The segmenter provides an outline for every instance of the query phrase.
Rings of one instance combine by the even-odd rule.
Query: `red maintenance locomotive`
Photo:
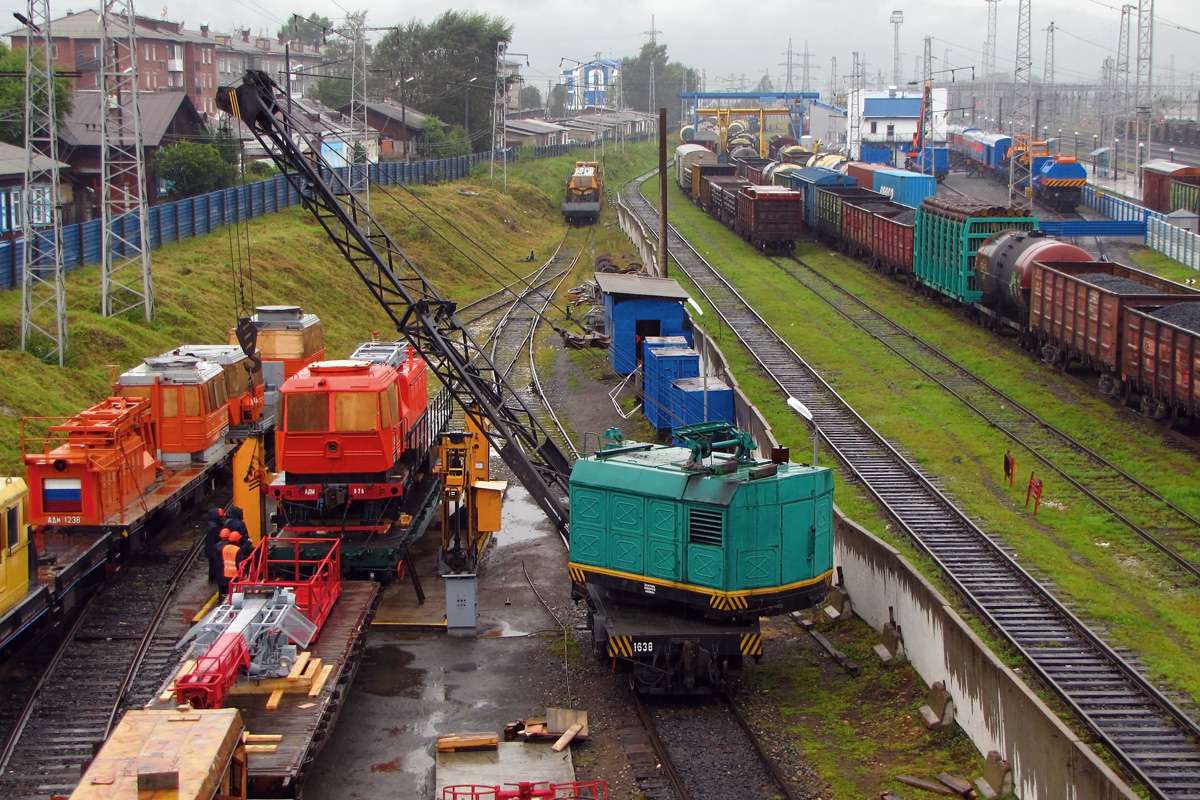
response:
[[[429,460],[433,439],[449,414],[449,398],[441,397],[431,405],[428,396],[427,364],[406,342],[372,342],[361,345],[348,359],[315,362],[286,380],[280,388],[281,412],[276,432],[276,463],[279,471],[267,490],[275,525],[289,536],[339,535],[343,538],[342,559],[348,572],[380,577],[396,570],[409,539],[427,523],[437,483],[430,478]]]

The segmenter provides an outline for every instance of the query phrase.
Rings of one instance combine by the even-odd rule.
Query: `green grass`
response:
[[[971,780],[983,773],[983,758],[959,726],[936,732],[923,729],[918,709],[925,703],[926,689],[917,672],[908,665],[884,666],[871,649],[879,639],[866,624],[853,617],[824,632],[859,668],[857,677],[849,676],[802,634],[797,635],[794,623],[786,618],[772,618],[763,627],[771,657],[745,670],[745,687],[768,720],[778,718],[782,742],[794,746],[830,789],[820,796],[840,800],[858,800],[879,795],[889,789],[910,797],[911,790],[894,779],[900,773],[929,778],[945,771]]]
[[[734,282],[745,297],[870,423],[939,479],[964,510],[1016,549],[1023,564],[1042,575],[1053,576],[1056,594],[1106,631],[1111,643],[1133,649],[1157,677],[1200,699],[1200,667],[1192,656],[1200,642],[1200,594],[1193,586],[1177,586],[1160,558],[1091,502],[1047,474],[1047,499],[1037,518],[1023,508],[1023,491],[1010,490],[1001,482],[1001,457],[1010,441],[869,336],[863,333],[672,189],[672,219],[699,250]],[[1145,474],[1190,504],[1197,502],[1195,480],[1188,481],[1188,455],[1167,452],[1151,429],[1130,426],[1122,414],[1087,394],[1080,386],[1045,372],[1021,352],[1008,353],[988,333],[945,311],[916,300],[902,301],[898,285],[885,308],[923,336],[954,344],[953,355],[1017,392],[1034,393],[1045,400],[1053,422],[1074,426],[1091,445],[1117,448],[1117,461]],[[727,332],[717,335],[740,381],[786,445],[807,440],[805,428],[783,403],[777,387],[757,373],[744,349],[725,344],[734,337]],[[848,492],[839,484],[837,499],[844,512],[894,541],[886,522],[857,492]],[[857,265],[806,246],[800,253],[854,283],[870,284]],[[1014,446],[1020,467],[1027,470],[1034,462],[1030,454]],[[915,559],[927,576],[938,573],[926,559]],[[1166,467],[1143,468],[1162,454]],[[1022,387],[1032,373],[1040,373],[1030,386]],[[716,318],[706,315],[705,323],[712,329]]]
[[[1185,280],[1200,277],[1200,272],[1182,263],[1149,248],[1142,248],[1130,251],[1130,257],[1136,266],[1142,269],[1173,281],[1181,282]]]

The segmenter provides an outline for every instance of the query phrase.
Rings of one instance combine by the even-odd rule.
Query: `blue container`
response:
[[[894,152],[891,146],[882,144],[875,144],[863,143],[860,147],[860,161],[867,163],[892,165],[895,163],[894,158]]]
[[[914,208],[918,207],[924,199],[937,193],[937,183],[934,176],[896,169],[884,169],[876,171],[873,175],[873,189],[898,203]]]
[[[856,181],[851,177],[839,172],[821,167],[813,167],[800,170],[790,176],[791,188],[800,191],[804,194],[804,216],[805,222],[810,231],[815,231],[817,227],[817,188],[827,186],[857,186]]]
[[[678,379],[673,382],[672,413],[677,421],[675,426],[699,424],[706,421],[734,423],[734,405],[732,389],[722,381],[711,377],[706,380],[699,377]],[[705,416],[707,395],[707,419]]]
[[[948,146],[930,146],[924,148],[914,161],[913,171],[924,174],[936,176],[943,176],[948,173],[950,151]]]
[[[644,413],[650,423],[658,430],[673,428],[680,424],[675,420],[671,405],[673,382],[678,378],[699,377],[699,354],[694,349],[679,347],[648,349],[644,365],[643,398]]]

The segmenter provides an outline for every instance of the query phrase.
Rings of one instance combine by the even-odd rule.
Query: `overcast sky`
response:
[[[893,8],[902,8],[905,18],[901,33],[903,79],[912,79],[914,57],[921,55],[924,35],[932,35],[935,65],[949,52],[951,65],[978,64],[986,32],[985,0],[759,0],[752,2],[693,0],[666,3],[626,0],[595,4],[572,0],[413,0],[392,5],[369,5],[368,25],[385,26],[413,18],[430,19],[449,7],[481,10],[506,17],[515,28],[512,50],[529,53],[528,80],[542,88],[556,76],[561,57],[583,59],[597,52],[618,58],[635,52],[646,39],[652,14],[672,57],[706,71],[709,89],[723,89],[729,75],[745,73],[750,84],[768,70],[777,85],[782,85],[784,53],[789,34],[799,52],[808,39],[815,89],[828,87],[831,56],[837,58],[839,75],[849,71],[853,49],[865,52],[871,75],[881,68],[887,76],[892,70],[892,30],[887,20]],[[1034,75],[1041,76],[1047,23],[1056,22],[1056,72],[1059,81],[1089,81],[1098,78],[1103,57],[1116,52],[1120,0],[1036,0],[1033,41]],[[272,35],[291,13],[320,13],[334,19],[363,6],[362,0],[210,0],[197,5],[170,0],[138,4],[138,13],[180,19],[193,29],[205,22],[221,32],[243,26]],[[1186,85],[1193,73],[1200,73],[1200,3],[1195,0],[1158,0],[1155,46],[1155,85],[1169,83],[1170,57],[1174,55],[1178,82]],[[997,69],[1011,71],[1014,58],[1018,0],[1000,0]],[[0,0],[8,19],[12,11],[26,9],[21,0]],[[73,7],[58,0],[55,15],[87,7],[86,2]],[[1197,32],[1174,30],[1171,24],[1189,27]]]

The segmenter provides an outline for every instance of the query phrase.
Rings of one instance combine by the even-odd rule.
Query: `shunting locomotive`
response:
[[[567,182],[562,209],[567,224],[590,224],[595,222],[599,216],[603,190],[603,170],[599,162],[577,162]]]
[[[753,457],[754,440],[725,423],[705,423],[674,430],[675,446],[616,441],[574,464],[570,485],[572,515],[569,567],[575,597],[588,602],[594,652],[626,670],[633,688],[645,693],[682,694],[714,691],[734,676],[747,657],[760,658],[764,652],[758,618],[812,607],[826,595],[832,575],[832,472],[826,468],[789,464],[787,448],[777,449],[768,460]]]

